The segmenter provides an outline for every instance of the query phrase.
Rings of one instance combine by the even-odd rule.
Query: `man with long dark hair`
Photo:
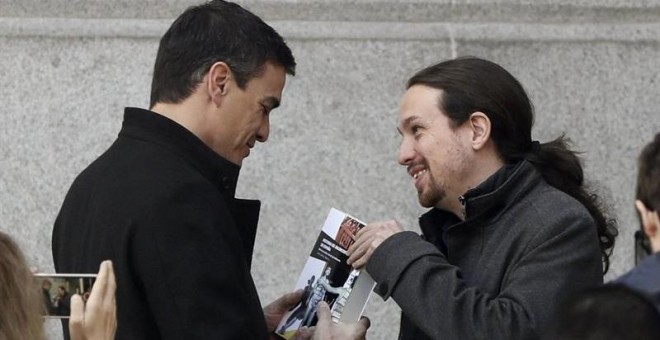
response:
[[[375,291],[385,299],[392,297],[402,309],[400,339],[534,339],[539,337],[539,330],[549,321],[559,297],[571,292],[601,284],[609,263],[609,255],[616,231],[613,221],[603,215],[596,197],[585,188],[581,164],[575,153],[569,150],[564,136],[547,143],[532,140],[533,111],[532,105],[522,86],[511,74],[495,63],[474,57],[465,57],[438,63],[420,71],[408,81],[407,90],[401,102],[398,129],[402,137],[398,160],[406,169],[418,194],[419,204],[432,209],[419,220],[423,236],[406,230],[396,221],[372,223],[358,232],[355,243],[349,250],[349,262],[358,268],[365,266],[377,283]]]

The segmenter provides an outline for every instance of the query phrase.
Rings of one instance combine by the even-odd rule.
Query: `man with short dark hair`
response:
[[[620,284],[608,285],[592,288],[576,294],[569,295],[560,303],[551,327],[543,335],[542,340],[621,340],[625,339],[646,340],[657,340],[660,335],[660,312],[654,305],[647,296],[629,287]]]
[[[266,142],[269,135],[269,115],[280,103],[287,73],[293,76],[296,64],[291,51],[279,34],[255,15],[235,4],[216,0],[188,9],[176,19],[160,41],[154,69],[150,109],[126,108],[122,128],[114,144],[78,176],[70,188],[54,226],[52,243],[55,266],[58,272],[93,272],[102,260],[111,259],[116,266],[118,339],[267,339],[287,309],[299,300],[301,293],[287,294],[262,310],[250,271],[251,261],[260,205],[259,201],[236,199],[234,195],[241,165],[257,142]]]
[[[396,221],[371,223],[357,233],[355,242],[349,250],[349,261],[356,268],[365,267],[377,283],[375,291],[385,299],[391,296],[402,309],[400,339],[538,339],[543,326],[550,320],[558,297],[602,283],[603,263],[606,271],[616,229],[600,210],[596,198],[584,188],[582,167],[575,153],[568,149],[563,136],[545,144],[532,139],[533,112],[532,105],[521,84],[507,71],[493,62],[473,57],[465,57],[439,63],[421,70],[410,79],[401,102],[398,129],[402,137],[398,162],[405,167],[417,192],[420,205],[431,209],[418,220],[424,237],[406,230]]]
[[[625,274],[616,281],[648,294],[659,309],[660,307],[660,183],[660,133],[658,133],[650,143],[643,148],[638,160],[638,173],[635,205],[639,213],[642,234],[650,255],[629,272]]]

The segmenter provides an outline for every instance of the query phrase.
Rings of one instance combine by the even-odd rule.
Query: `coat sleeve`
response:
[[[367,265],[367,270],[377,282],[375,291],[385,299],[392,296],[408,319],[432,339],[538,339],[541,326],[548,322],[554,310],[554,304],[569,292],[581,289],[594,284],[602,278],[598,246],[592,220],[566,218],[550,228],[543,229],[526,244],[519,244],[522,255],[509,263],[498,294],[490,294],[475,286],[470,286],[463,280],[460,268],[449,263],[446,258],[436,247],[413,232],[402,232],[387,239],[376,249]]]
[[[213,187],[201,183],[194,185],[186,185],[159,200],[147,213],[144,221],[139,221],[132,242],[132,253],[133,274],[141,284],[156,324],[163,339],[262,339],[266,333],[263,312],[249,270],[233,218],[226,202]]]

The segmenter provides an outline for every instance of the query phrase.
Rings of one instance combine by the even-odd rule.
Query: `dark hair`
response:
[[[640,154],[638,161],[638,172],[636,194],[636,198],[644,203],[648,210],[660,212],[660,132],[654,136],[653,141],[646,145]]]
[[[442,90],[442,94],[438,100],[438,105],[441,111],[450,118],[453,127],[459,126],[468,120],[471,114],[478,111],[485,113],[492,123],[491,137],[501,158],[508,163],[526,159],[538,169],[547,183],[573,197],[586,207],[596,224],[605,272],[609,269],[609,259],[617,232],[616,221],[605,216],[598,196],[588,192],[584,183],[583,170],[577,154],[567,148],[568,139],[563,135],[551,142],[540,144],[532,141],[531,134],[534,118],[533,107],[522,85],[508,72],[496,63],[474,57],[461,57],[433,65],[418,72],[408,80],[407,88],[417,85],[423,85]]]
[[[266,61],[270,61],[283,67],[288,74],[294,75],[296,63],[291,51],[281,36],[271,27],[265,23],[257,16],[236,4],[218,0],[214,0],[201,5],[189,7],[175,20],[161,39],[155,63],[152,83],[150,108],[159,102],[178,103],[187,98],[201,81],[212,65],[220,60],[228,64],[234,75],[238,86],[243,88],[250,79],[260,74]]]
[[[619,284],[613,285],[609,284],[587,290],[573,296],[570,296],[559,305],[550,328],[545,334],[544,340],[597,340],[634,339],[638,340],[657,339],[660,334],[660,312],[647,296],[628,287]]]

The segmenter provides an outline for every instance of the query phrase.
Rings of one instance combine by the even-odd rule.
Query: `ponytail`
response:
[[[579,201],[588,211],[596,223],[602,257],[604,274],[608,271],[610,264],[610,258],[618,232],[616,220],[605,215],[601,199],[584,184],[584,175],[580,160],[576,152],[569,149],[570,140],[562,135],[549,143],[538,144],[536,148],[533,141],[529,152],[525,158],[534,165],[548,184],[564,192]]]

